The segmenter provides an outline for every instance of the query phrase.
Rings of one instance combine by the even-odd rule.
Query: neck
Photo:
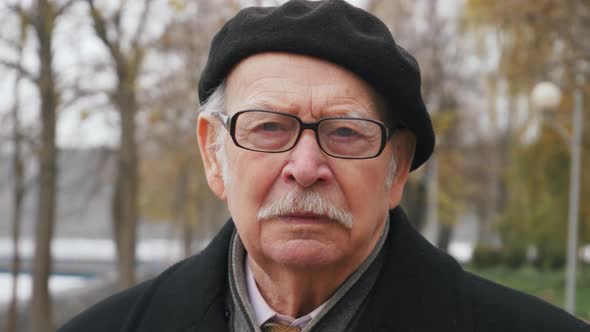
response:
[[[309,269],[302,269],[296,270],[283,268],[274,270],[261,268],[252,258],[248,256],[248,264],[260,293],[269,306],[275,311],[280,314],[295,318],[303,316],[311,312],[330,298],[350,273],[343,275],[338,275],[332,271],[328,271],[324,269],[310,273]]]

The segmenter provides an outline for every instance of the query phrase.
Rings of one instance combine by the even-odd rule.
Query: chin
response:
[[[272,261],[278,264],[294,268],[302,268],[325,267],[334,264],[340,260],[342,256],[342,252],[331,245],[312,240],[292,240],[285,243],[277,244],[269,246],[268,255]]]

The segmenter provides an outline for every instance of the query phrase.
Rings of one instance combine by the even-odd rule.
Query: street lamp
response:
[[[531,100],[533,104],[533,107],[541,111],[548,111],[557,109],[561,101],[561,91],[559,87],[554,83],[545,81],[546,82],[541,82],[536,85],[535,86],[531,94]]]
[[[567,135],[565,130],[555,122],[551,124],[568,144],[571,156],[571,163],[569,191],[568,224],[567,240],[566,269],[565,308],[568,312],[573,314],[575,309],[576,295],[575,291],[576,287],[577,248],[579,204],[581,151],[583,94],[583,78],[580,73],[576,78],[576,87],[574,93],[573,118],[572,121],[572,135]],[[533,106],[542,111],[546,111],[551,109],[555,109],[559,106],[561,94],[560,89],[554,84],[550,82],[543,82],[536,85],[531,95]]]

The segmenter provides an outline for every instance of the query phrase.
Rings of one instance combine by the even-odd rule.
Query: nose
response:
[[[332,172],[327,162],[329,157],[321,151],[313,131],[306,130],[301,135],[299,140],[293,149],[289,152],[290,156],[288,162],[283,169],[282,176],[287,182],[294,182],[304,189],[320,183],[326,182],[333,178]]]

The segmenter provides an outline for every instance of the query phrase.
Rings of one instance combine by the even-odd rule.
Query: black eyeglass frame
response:
[[[304,130],[308,129],[313,131],[318,145],[322,152],[331,157],[342,159],[369,159],[378,157],[384,149],[387,142],[393,135],[396,130],[406,128],[402,125],[394,128],[386,125],[380,121],[366,118],[348,117],[330,117],[322,118],[315,122],[304,122],[297,116],[291,114],[274,111],[266,110],[249,109],[236,112],[232,116],[219,112],[212,112],[210,113],[220,120],[223,125],[229,132],[233,142],[237,146],[244,149],[257,152],[270,153],[280,153],[288,151],[294,148],[298,142]],[[235,125],[240,114],[249,112],[260,112],[285,116],[290,117],[297,120],[299,124],[299,131],[296,138],[291,146],[285,149],[274,151],[259,150],[243,146],[235,139]],[[377,152],[373,155],[366,157],[350,157],[335,155],[331,154],[325,150],[320,142],[318,128],[321,123],[328,120],[347,120],[345,119],[356,120],[361,120],[371,122],[378,125],[381,130],[381,143]]]

